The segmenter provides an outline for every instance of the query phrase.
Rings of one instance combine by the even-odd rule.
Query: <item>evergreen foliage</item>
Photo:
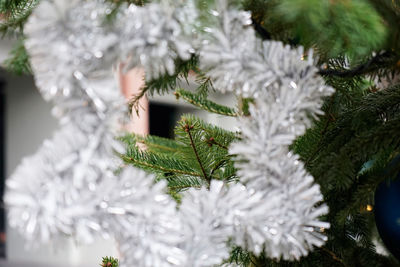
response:
[[[204,122],[189,114],[182,116],[175,129],[175,140],[168,139],[155,136],[148,136],[144,137],[136,135],[127,135],[121,139],[127,144],[128,148],[127,153],[121,156],[126,163],[142,168],[155,173],[158,179],[165,179],[173,195],[181,191],[190,187],[199,187],[203,185],[209,185],[212,179],[231,181],[236,179],[235,170],[232,162],[228,153],[228,147],[231,142],[237,138],[236,134]],[[135,144],[141,144],[145,146],[144,150]]]
[[[245,267],[278,266],[399,266],[399,262],[391,256],[377,254],[374,240],[379,239],[376,231],[373,213],[366,207],[374,205],[374,193],[377,185],[386,179],[394,178],[400,170],[400,161],[395,161],[388,170],[387,165],[400,153],[400,92],[400,86],[396,80],[400,66],[400,0],[242,0],[231,3],[251,12],[254,26],[261,38],[280,40],[294,46],[301,45],[314,48],[322,66],[320,72],[328,84],[335,88],[336,93],[325,100],[323,108],[325,114],[314,121],[313,127],[291,145],[291,149],[300,156],[306,167],[319,185],[331,212],[323,219],[331,223],[331,229],[326,230],[328,241],[325,246],[316,249],[298,262],[274,261],[263,255],[257,257],[239,247],[234,247],[228,261]],[[191,115],[183,115],[175,129],[175,140],[152,136],[127,135],[120,139],[127,145],[127,153],[120,156],[125,162],[155,173],[158,180],[163,179],[167,181],[172,196],[179,201],[181,192],[188,188],[209,185],[211,179],[234,181],[238,179],[233,163],[227,149],[232,141],[239,138],[237,134],[207,123]],[[239,99],[237,108],[226,107],[208,100],[208,92],[214,89],[208,77],[199,71],[197,58],[193,57],[189,62],[176,61],[176,72],[156,80],[148,81],[143,91],[130,102],[136,106],[139,99],[146,94],[163,93],[175,91],[176,96],[206,111],[227,116],[236,116],[241,113],[247,114],[249,99]],[[2,33],[22,31],[23,25],[36,1],[28,0],[0,0],[0,13],[5,14],[5,19],[0,26]],[[12,59],[7,62],[9,69],[19,73],[29,71],[27,56],[22,44],[14,49]],[[199,84],[198,90],[194,93],[179,88],[179,82],[187,80],[189,73],[196,74]],[[204,11],[199,18],[204,22],[210,23],[207,12],[212,0],[195,1]],[[141,1],[115,1],[117,11],[124,2],[142,3]]]
[[[33,8],[35,7],[39,0],[0,0],[0,13],[3,18],[0,22],[0,32],[4,34],[9,33],[19,33],[23,31],[23,26],[30,14]]]
[[[202,95],[192,93],[183,89],[177,89],[174,94],[178,99],[181,98],[193,105],[198,107],[209,112],[227,116],[231,116],[234,117],[238,115],[236,111],[232,108],[220,105],[209,100],[201,96]]]
[[[29,58],[24,46],[23,41],[22,39],[17,42],[16,46],[12,49],[10,56],[4,63],[4,64],[9,71],[14,73],[18,75],[27,74],[31,73],[31,69],[29,63]]]
[[[176,69],[173,75],[168,74],[161,78],[149,81],[147,81],[145,86],[138,95],[134,96],[130,102],[130,108],[134,107],[138,111],[138,100],[146,94],[152,95],[156,93],[163,94],[171,90],[175,89],[178,83],[183,80],[187,82],[189,81],[187,79],[190,71],[197,68],[198,61],[197,57],[193,57],[187,61],[183,61],[178,58],[175,62],[175,67]]]
[[[262,0],[251,0],[249,1],[244,1],[244,7],[252,12],[253,18],[258,24],[262,24],[267,31],[271,31],[273,37],[288,39],[293,43],[300,43],[307,47],[316,47],[323,58],[330,58],[335,57],[344,53],[351,58],[358,58],[369,55],[370,51],[381,48],[385,40],[386,30],[378,13],[367,0],[342,1],[314,0],[272,0],[268,1]]]
[[[119,265],[118,260],[112,257],[103,257],[102,259],[102,263],[99,265],[102,267],[118,267]]]

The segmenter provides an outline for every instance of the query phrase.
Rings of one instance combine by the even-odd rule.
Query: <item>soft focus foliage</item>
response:
[[[102,260],[102,262],[100,266],[103,267],[119,267],[119,265],[118,260],[112,257],[103,257]]]

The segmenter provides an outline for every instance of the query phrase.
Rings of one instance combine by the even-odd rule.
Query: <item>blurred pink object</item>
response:
[[[125,97],[129,100],[134,96],[140,93],[140,89],[145,85],[144,78],[144,70],[140,68],[135,68],[125,73],[123,73],[121,64],[119,71],[120,83],[122,92]],[[131,121],[130,123],[126,125],[126,131],[134,133],[141,135],[149,135],[149,103],[146,95],[139,100],[139,108],[138,113],[134,110],[132,110]]]

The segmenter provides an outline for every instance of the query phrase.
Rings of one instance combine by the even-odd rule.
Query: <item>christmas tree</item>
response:
[[[78,241],[90,242],[97,233],[111,235],[120,243],[122,266],[398,266],[399,224],[394,221],[392,238],[380,226],[378,189],[397,177],[400,170],[400,161],[396,159],[400,148],[399,129],[400,88],[398,84],[400,2],[396,0],[218,0],[156,1],[0,0],[1,30],[4,34],[16,34],[21,40],[6,63],[10,70],[18,73],[32,72],[43,97],[55,105],[55,113],[62,123],[59,131],[33,156],[26,158],[9,180],[5,201],[9,208],[9,222],[31,240],[48,242],[60,234],[73,235]],[[146,95],[173,92],[177,98],[205,111],[236,119],[239,130],[233,133],[189,114],[182,116],[175,127],[175,139],[127,134],[117,139],[112,127],[126,108],[113,81],[111,67],[122,60],[125,70],[141,66],[145,71],[146,86],[129,103],[133,112],[140,109],[139,100]],[[229,107],[211,101],[208,94],[214,91],[234,93],[238,102]],[[178,87],[178,82],[187,78],[194,75],[199,86],[194,92]],[[377,253],[376,246],[382,246],[382,239],[391,252]],[[115,151],[123,163],[113,161],[112,156]],[[393,202],[387,209],[399,209]]]

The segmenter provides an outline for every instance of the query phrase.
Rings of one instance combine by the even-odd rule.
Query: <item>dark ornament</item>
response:
[[[377,188],[375,194],[375,204],[374,208],[375,218],[376,225],[381,238],[383,241],[387,249],[400,261],[400,172],[395,179],[390,181],[385,181],[380,184]]]

